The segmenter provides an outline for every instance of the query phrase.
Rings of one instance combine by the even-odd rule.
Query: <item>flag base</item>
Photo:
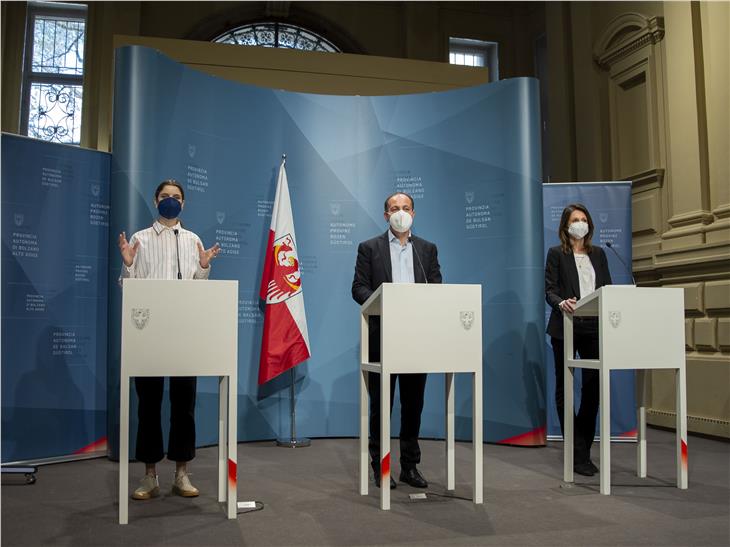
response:
[[[295,448],[300,448],[309,447],[311,444],[311,439],[307,438],[277,438],[276,445],[280,447]]]

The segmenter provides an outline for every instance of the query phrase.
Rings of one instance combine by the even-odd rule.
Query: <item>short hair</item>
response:
[[[174,179],[168,179],[161,182],[157,187],[155,191],[154,196],[155,201],[157,201],[159,195],[164,187],[170,185],[174,186],[179,189],[183,200],[183,202],[185,198],[185,194],[184,189],[180,183]]]
[[[389,200],[398,195],[403,195],[407,197],[410,201],[411,203],[411,209],[415,211],[414,201],[413,197],[409,194],[405,192],[400,191],[394,193],[390,195],[385,199],[384,206],[384,212],[388,212],[388,204]]]
[[[567,254],[572,251],[572,247],[570,241],[568,221],[572,213],[577,210],[583,212],[586,216],[589,230],[583,240],[583,244],[586,251],[590,252],[592,248],[591,240],[594,232],[594,225],[590,214],[586,206],[580,203],[574,203],[566,206],[562,213],[558,231],[563,253]]]

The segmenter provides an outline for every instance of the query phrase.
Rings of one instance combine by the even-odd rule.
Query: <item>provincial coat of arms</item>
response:
[[[460,311],[460,320],[462,325],[465,330],[470,330],[473,324],[474,320],[474,311]]]
[[[150,312],[149,308],[132,308],[132,319],[137,329],[143,330],[148,322],[150,316]]]
[[[620,325],[622,317],[620,311],[609,311],[609,321],[613,328],[616,328]]]
[[[279,303],[292,297],[301,292],[301,278],[298,259],[295,244],[292,235],[288,234],[274,241],[273,252],[273,271],[267,289],[266,304],[272,304]]]

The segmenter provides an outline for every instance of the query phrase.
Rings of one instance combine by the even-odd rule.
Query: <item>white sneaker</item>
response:
[[[157,475],[153,475],[145,474],[140,482],[140,486],[136,489],[132,495],[132,498],[136,500],[147,500],[159,496],[160,491],[158,479]]]
[[[176,473],[173,484],[172,492],[183,497],[195,497],[199,495],[199,490],[191,484],[188,473],[186,471],[181,473]]]

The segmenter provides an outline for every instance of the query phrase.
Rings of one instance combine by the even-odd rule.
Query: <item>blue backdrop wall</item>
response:
[[[256,300],[280,154],[286,155],[313,358],[297,369],[297,433],[303,436],[353,436],[357,434],[358,307],[349,296],[358,242],[386,231],[382,210],[384,197],[399,189],[415,196],[415,233],[438,244],[445,283],[483,283],[485,440],[539,445],[545,439],[543,232],[540,169],[538,83],[532,79],[517,79],[448,92],[384,97],[307,95],[233,83],[194,71],[153,50],[135,46],[118,49],[116,60],[110,240],[109,442],[115,442],[118,418],[119,316],[121,298],[116,234],[147,228],[155,216],[151,197],[158,182],[173,176],[186,186],[186,207],[182,218],[185,226],[199,234],[207,247],[218,240],[224,252],[214,265],[213,279],[239,279],[239,440],[269,439],[289,432],[287,378],[258,389],[256,384],[262,320]],[[199,382],[198,419],[199,444],[215,443],[216,382],[210,379]],[[443,436],[442,375],[429,377],[422,430],[423,437]],[[457,435],[470,438],[470,389],[466,378],[457,381]]]
[[[2,145],[2,462],[8,462],[106,451],[107,296],[110,154],[4,134]]]

